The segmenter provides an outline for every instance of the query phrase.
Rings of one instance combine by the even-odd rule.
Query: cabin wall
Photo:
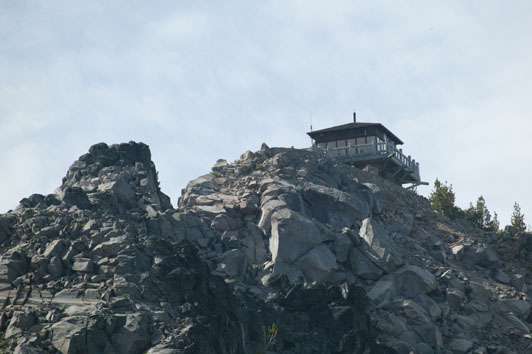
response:
[[[324,133],[314,137],[315,142],[317,146],[323,149],[332,148],[338,148],[371,144],[373,144],[374,139],[378,142],[384,142],[386,139],[385,133],[381,130],[374,127],[369,127],[360,129]],[[395,145],[395,141],[389,140],[394,145]]]

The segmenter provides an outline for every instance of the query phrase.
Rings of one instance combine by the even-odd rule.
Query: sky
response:
[[[417,188],[419,193],[428,196],[436,178],[452,184],[458,206],[465,208],[482,194],[490,211],[496,211],[503,226],[509,224],[514,202],[519,202],[527,223],[532,225],[532,151],[530,102],[532,91],[531,0],[498,1],[438,1],[416,0],[404,1],[313,0],[231,1],[54,1],[0,0],[0,214],[16,207],[21,199],[34,193],[51,194],[59,185],[69,166],[93,144],[141,141],[149,145],[160,177],[162,190],[171,197],[174,207],[187,182],[208,172],[218,158],[234,161],[246,150],[258,150],[264,141],[270,146],[308,148],[310,123],[315,130],[351,122],[354,109],[360,122],[381,122],[404,141],[404,151],[420,162],[421,177],[431,185]]]

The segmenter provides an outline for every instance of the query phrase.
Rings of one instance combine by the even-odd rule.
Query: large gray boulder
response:
[[[373,206],[372,199],[368,198],[369,193],[350,193],[344,192],[338,189],[317,185],[310,184],[303,189],[303,199],[308,203],[311,215],[324,224],[328,224],[338,229],[345,227],[351,228],[355,222],[365,219],[370,215]]]
[[[28,271],[29,263],[27,257],[20,250],[14,249],[3,254],[0,258],[0,281],[3,280],[8,282],[12,282],[14,280],[19,276],[26,273]]]
[[[436,289],[438,285],[435,276],[423,269],[417,266],[411,265],[404,265],[404,266],[395,271],[392,275],[396,285],[396,293],[406,298],[410,298],[415,297],[421,294],[426,294]]]
[[[349,259],[352,273],[364,279],[369,280],[377,280],[383,275],[384,271],[379,267],[372,262],[365,254],[361,252],[356,248],[352,247],[349,254]]]
[[[98,191],[102,192],[106,192],[112,194],[117,200],[121,204],[128,207],[134,206],[136,203],[136,198],[135,190],[130,184],[125,181],[120,179],[120,180],[113,181],[105,183],[98,185]]]
[[[335,255],[332,253],[326,245],[321,244],[313,248],[308,252],[299,258],[294,264],[295,267],[301,271],[309,282],[323,282],[332,276],[333,271],[338,269]]]
[[[65,203],[69,205],[74,205],[81,209],[86,209],[90,207],[91,203],[87,195],[82,188],[78,187],[67,187],[64,191],[60,191],[59,196],[61,200]]]
[[[322,237],[317,227],[309,220],[298,213],[289,209],[281,209],[272,215],[271,225],[272,225],[269,247],[274,262],[281,261],[281,262],[292,263],[315,246],[322,242]]]
[[[403,264],[402,255],[389,236],[381,226],[370,218],[365,218],[362,223],[359,234],[362,243],[357,248],[373,263],[387,273],[390,273]]]
[[[27,330],[34,324],[36,320],[34,314],[30,312],[26,311],[27,312],[21,311],[17,311],[13,313],[13,314],[10,322],[6,330],[4,337],[9,338],[21,333]]]
[[[137,354],[142,353],[147,349],[150,344],[150,337],[148,331],[148,322],[146,316],[140,313],[133,313],[135,314],[119,315],[115,315],[116,323],[116,329],[111,336],[111,341],[115,349],[117,354]]]
[[[465,247],[463,254],[463,261],[465,264],[476,265],[487,268],[493,269],[497,268],[499,262],[499,258],[495,249],[495,248],[490,245],[472,245]]]

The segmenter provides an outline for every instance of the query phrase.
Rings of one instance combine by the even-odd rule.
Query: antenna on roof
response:
[[[354,108],[353,113],[353,122],[356,123],[356,112]]]
[[[312,126],[312,113],[310,113],[310,131],[312,132],[313,127]]]

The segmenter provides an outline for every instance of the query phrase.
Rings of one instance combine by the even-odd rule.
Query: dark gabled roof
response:
[[[350,123],[336,126],[324,129],[308,132],[307,133],[312,139],[315,136],[324,133],[336,132],[346,130],[357,130],[362,128],[371,127],[375,127],[380,128],[392,139],[399,145],[403,144],[402,140],[400,139],[394,134],[384,126],[380,123],[369,123],[358,122],[354,123]]]

